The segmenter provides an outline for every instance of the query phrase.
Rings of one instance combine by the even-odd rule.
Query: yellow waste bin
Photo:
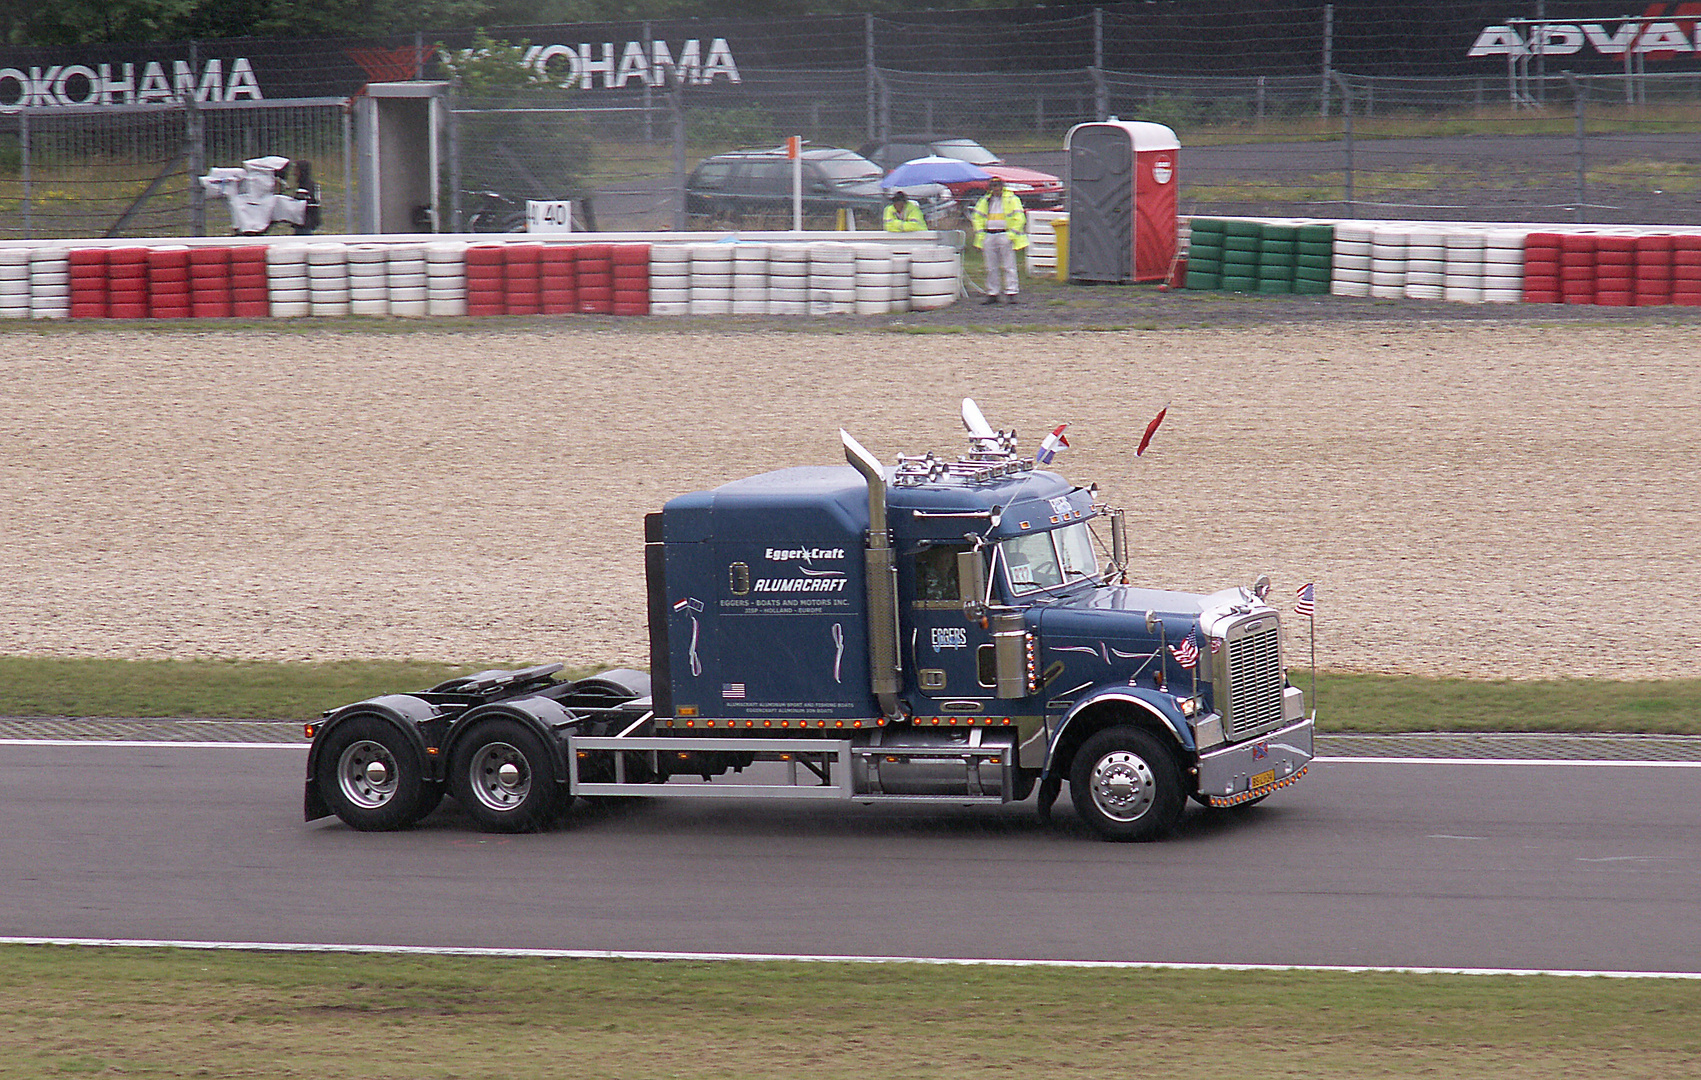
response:
[[[1060,284],[1069,282],[1068,261],[1068,218],[1064,216],[1056,219],[1051,223],[1055,234],[1055,255],[1056,259],[1055,278]]]

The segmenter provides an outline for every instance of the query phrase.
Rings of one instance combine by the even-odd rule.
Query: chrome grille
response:
[[[1230,630],[1227,643],[1227,706],[1223,709],[1225,735],[1231,740],[1245,738],[1264,730],[1279,726],[1282,719],[1284,677],[1280,657],[1280,628],[1277,619],[1267,615],[1256,622],[1263,624],[1250,633],[1235,637],[1240,628]]]

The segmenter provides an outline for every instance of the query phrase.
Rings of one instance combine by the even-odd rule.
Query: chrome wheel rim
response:
[[[524,802],[531,788],[531,771],[525,755],[510,743],[494,742],[483,746],[474,756],[469,764],[469,779],[473,794],[483,806],[495,811],[504,812],[513,810]]]
[[[1091,774],[1090,789],[1094,805],[1109,818],[1123,822],[1136,821],[1151,809],[1156,795],[1156,779],[1149,764],[1137,754],[1123,749],[1102,756],[1095,765]]]
[[[368,740],[359,740],[346,747],[339,758],[337,773],[340,790],[345,798],[354,805],[366,809],[376,809],[384,806],[395,797],[398,789],[398,769],[394,755],[382,744]]]

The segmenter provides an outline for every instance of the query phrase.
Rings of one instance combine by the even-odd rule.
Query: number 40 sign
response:
[[[528,200],[526,204],[527,233],[535,233],[572,232],[572,200],[552,201],[538,201]]]

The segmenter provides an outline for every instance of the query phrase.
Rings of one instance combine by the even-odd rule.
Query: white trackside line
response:
[[[1347,764],[1450,765],[1543,766],[1571,766],[1637,768],[1667,768],[1694,769],[1701,768],[1701,761],[1618,760],[1606,759],[1480,758],[1382,757],[1360,756],[1320,756],[1313,759],[1314,764]]]
[[[261,743],[117,740],[67,739],[15,739],[0,739],[0,746],[38,746],[126,748],[138,747],[155,748],[196,748],[207,749],[230,748],[255,749],[285,749],[305,752],[308,748],[308,743]]]
[[[1701,973],[1562,969],[1282,964],[1256,964],[884,956],[653,951],[443,947],[177,940],[26,937],[0,937],[0,945],[67,946],[118,948],[167,948],[230,951],[309,953],[418,955],[503,958],[716,962],[892,964],[1140,970],[1354,973],[1437,975],[1592,977],[1596,978],[1701,980]]]

